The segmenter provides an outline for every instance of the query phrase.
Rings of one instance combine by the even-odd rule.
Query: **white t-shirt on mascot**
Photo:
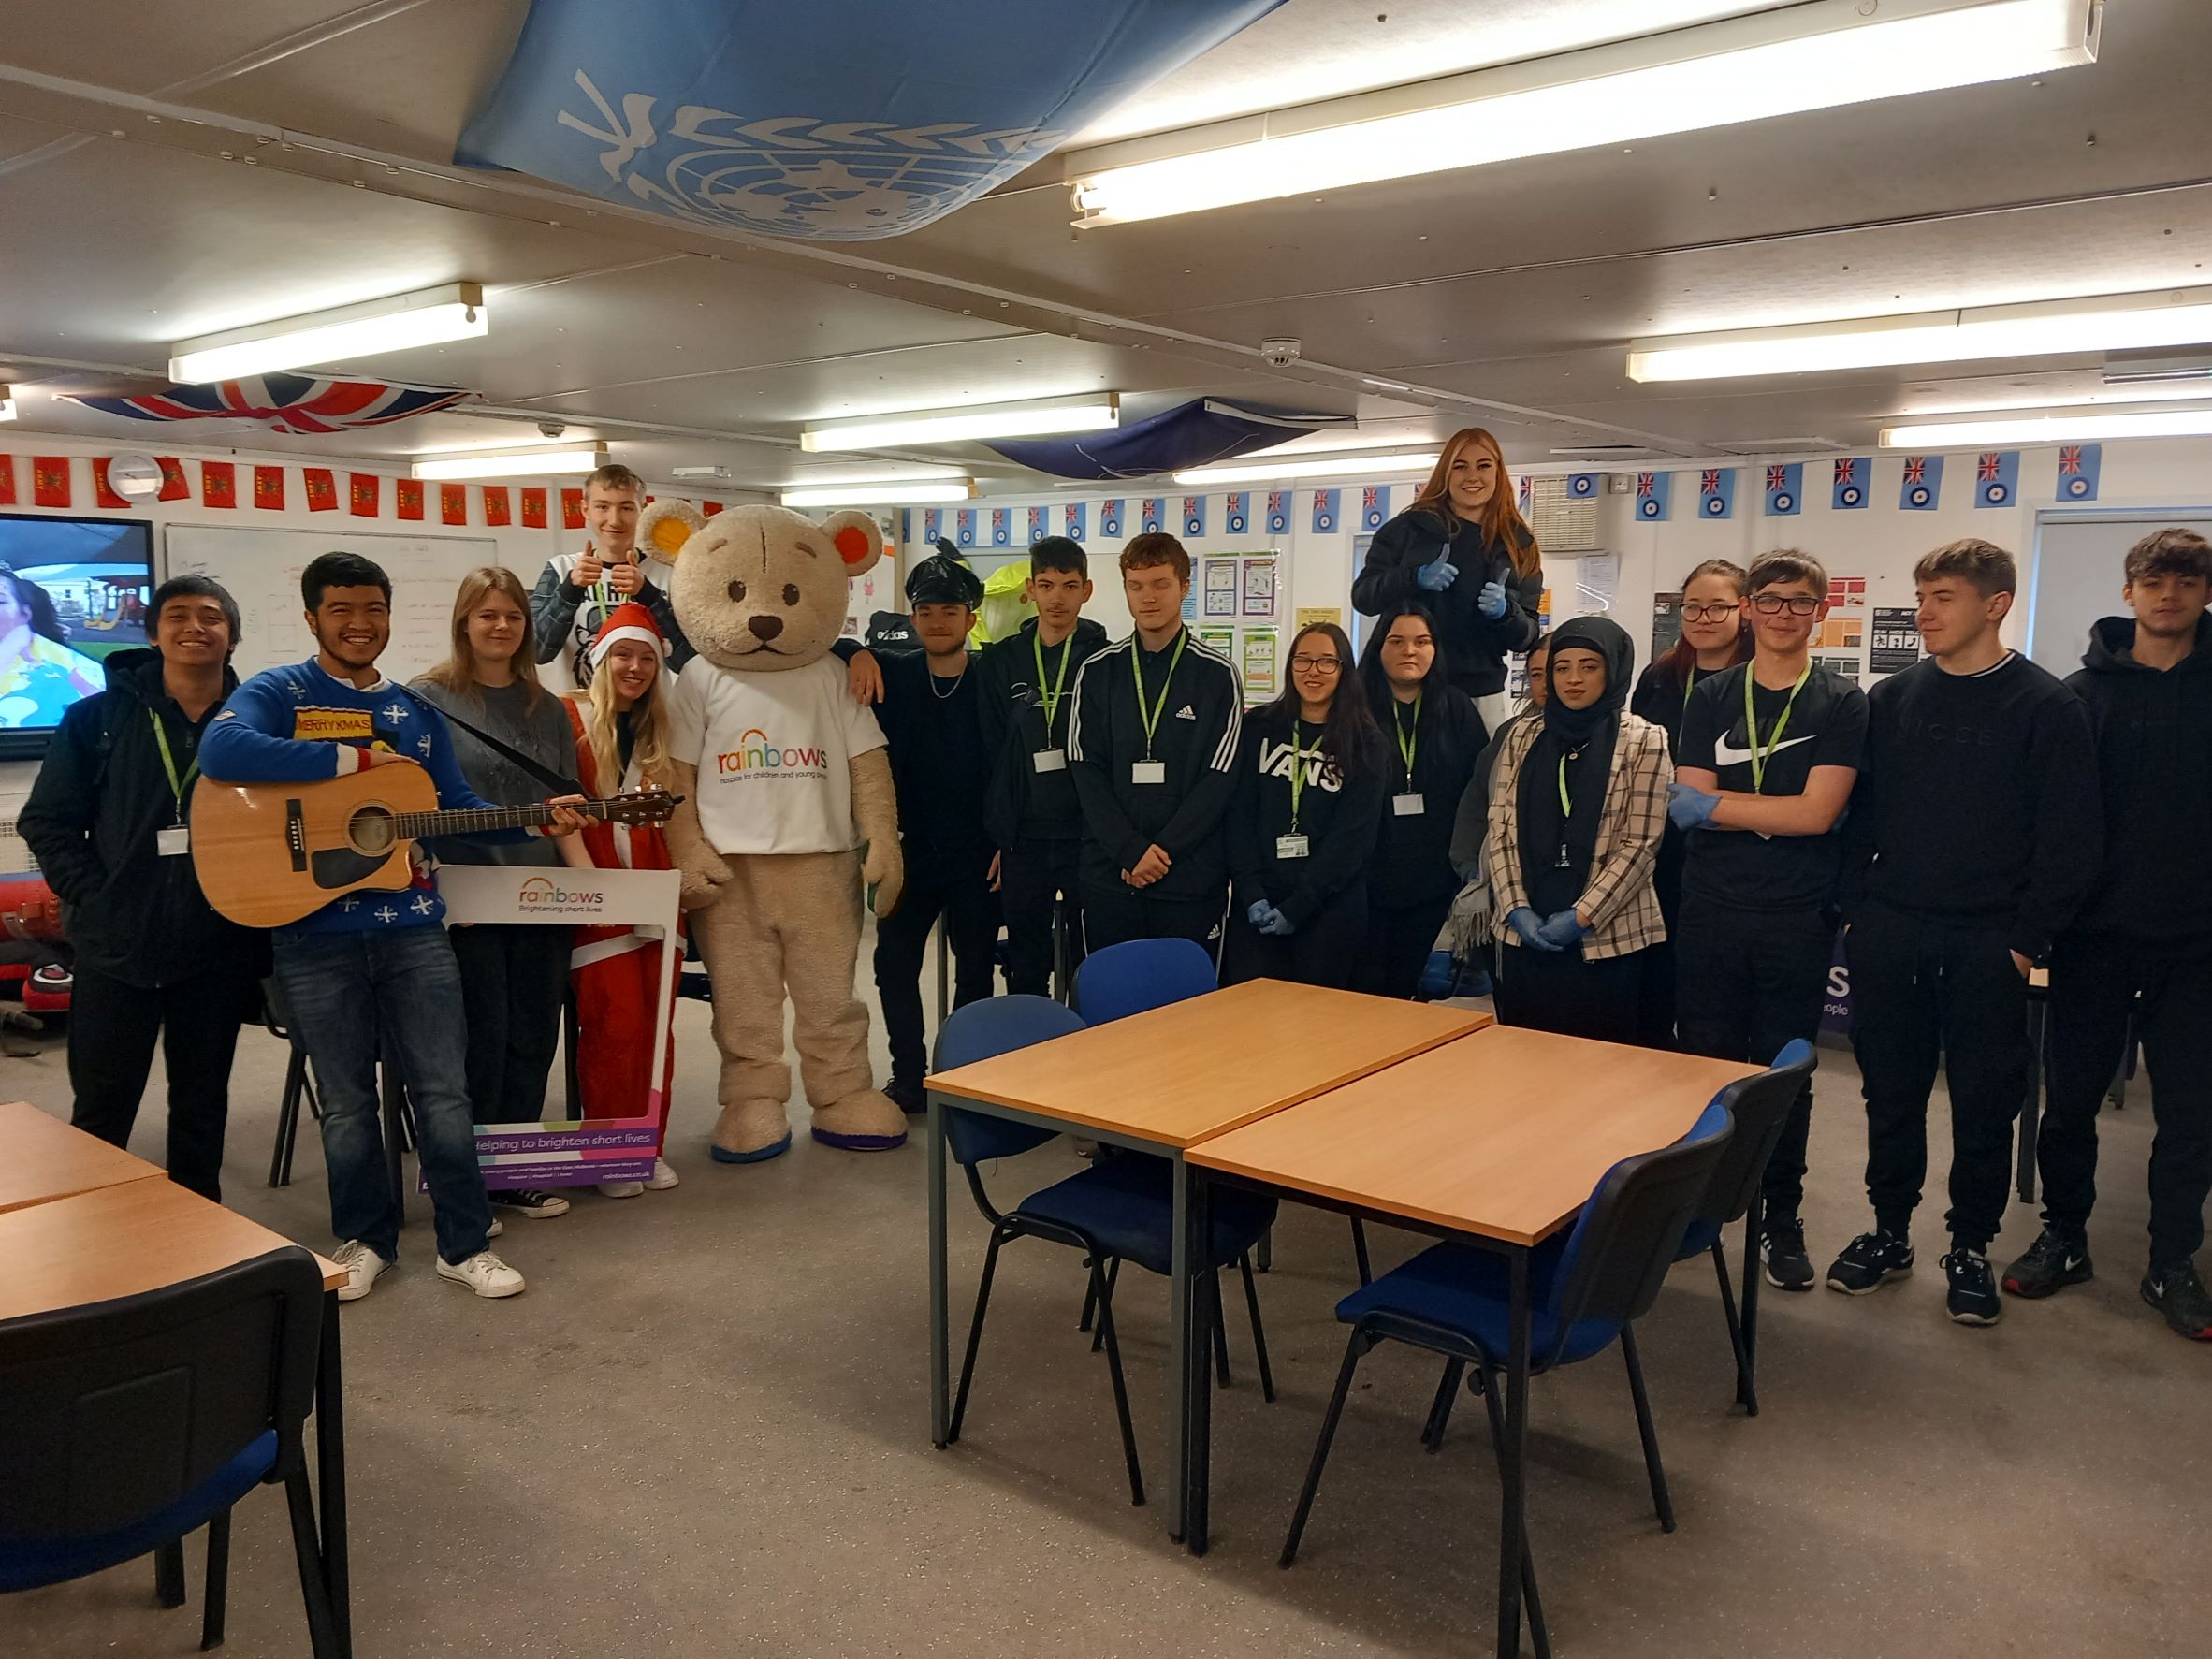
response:
[[[706,838],[722,855],[849,851],[861,845],[852,814],[850,758],[886,746],[874,714],[853,702],[844,663],[832,656],[793,671],[731,673],[701,656],[679,675],[674,712],[676,756],[697,764],[697,811]]]

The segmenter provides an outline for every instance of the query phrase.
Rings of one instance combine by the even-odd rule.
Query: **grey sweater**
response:
[[[469,785],[487,800],[501,805],[540,804],[558,792],[478,739],[459,722],[483,730],[566,779],[575,779],[578,771],[571,726],[559,695],[541,688],[535,709],[527,709],[528,688],[518,682],[505,687],[477,687],[468,693],[456,693],[429,679],[416,679],[410,688],[452,718],[451,734],[456,755]],[[435,850],[443,863],[552,866],[561,863],[555,843],[541,837],[520,845],[490,845],[450,838],[440,841]]]

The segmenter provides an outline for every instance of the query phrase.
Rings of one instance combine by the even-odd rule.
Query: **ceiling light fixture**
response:
[[[1632,39],[1071,153],[1066,164],[1080,227],[1124,223],[1602,145],[2045,72],[2095,60],[2103,0],[1814,0]]]
[[[487,334],[488,323],[480,284],[457,283],[178,342],[170,346],[169,375],[178,384],[206,384],[292,368],[326,364]]]
[[[1099,397],[974,408],[908,412],[826,423],[806,429],[801,435],[801,448],[810,452],[842,451],[1087,431],[1115,428],[1120,420],[1118,394]]]
[[[971,500],[976,492],[971,480],[962,478],[943,481],[896,480],[835,486],[790,488],[780,492],[780,503],[787,507],[868,507],[941,503]]]
[[[1433,468],[1439,458],[1437,451],[1380,453],[1338,457],[1310,457],[1245,462],[1230,462],[1177,472],[1172,474],[1175,484],[1193,487],[1282,478],[1317,478],[1426,473]]]
[[[472,454],[413,461],[411,473],[415,479],[445,481],[588,473],[608,463],[608,452],[603,447],[540,449],[504,455]]]
[[[2093,411],[1959,422],[1923,422],[1883,428],[1877,439],[1881,447],[1916,452],[1950,448],[1976,448],[2140,438],[2212,436],[2212,408],[2115,414]]]

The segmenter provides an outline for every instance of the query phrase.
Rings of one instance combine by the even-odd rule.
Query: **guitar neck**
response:
[[[401,838],[417,839],[528,827],[544,827],[552,822],[552,808],[543,804],[395,814],[391,821],[392,832]],[[609,818],[609,803],[603,801],[589,801],[575,809],[604,822]]]

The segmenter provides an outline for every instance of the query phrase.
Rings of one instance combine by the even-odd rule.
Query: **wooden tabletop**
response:
[[[1178,1147],[1195,1144],[1487,1026],[1491,1016],[1476,1011],[1261,980],[1191,998],[928,1077],[930,1089]]]
[[[164,1179],[111,1186],[0,1215],[0,1320],[138,1294],[199,1276],[285,1246],[293,1242]],[[344,1271],[318,1257],[326,1290],[344,1282]]]
[[[1719,1090],[1760,1067],[1493,1026],[1208,1142],[1189,1155],[1192,1163],[1462,1232],[1532,1245],[1571,1221],[1605,1171],[1622,1158],[1679,1141]]]
[[[73,1127],[25,1102],[0,1102],[0,1213],[107,1186],[164,1176],[163,1169]]]

